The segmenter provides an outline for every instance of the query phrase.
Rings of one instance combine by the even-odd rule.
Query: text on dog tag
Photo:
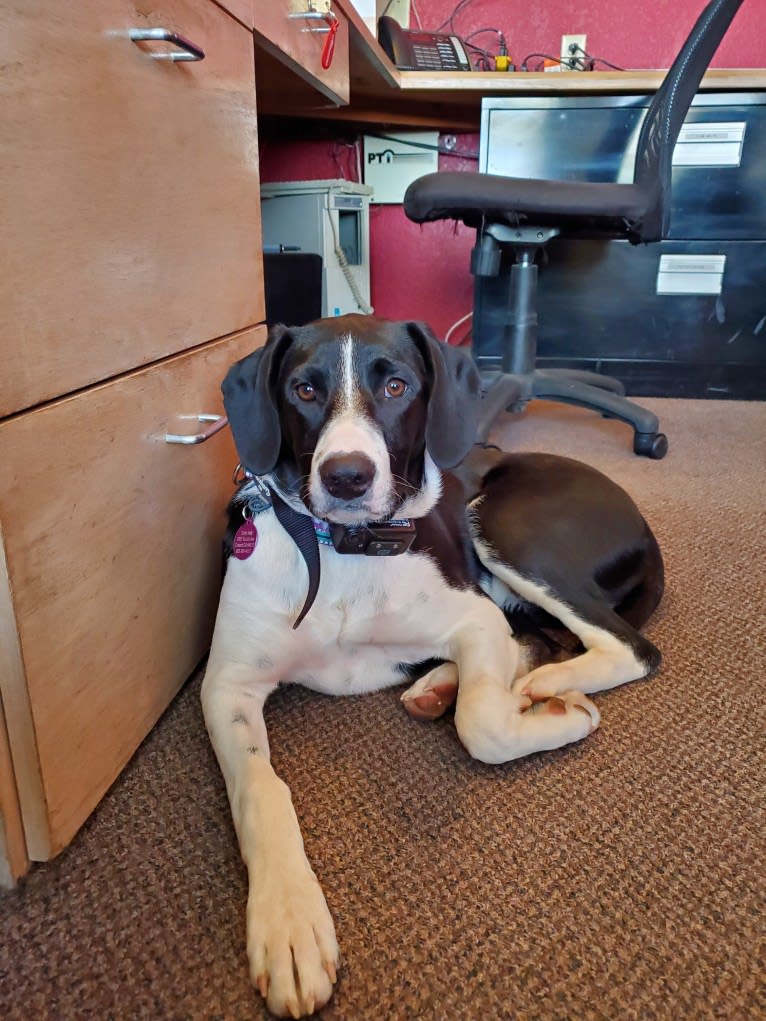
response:
[[[246,519],[235,534],[233,542],[233,553],[234,557],[240,560],[245,560],[251,556],[257,544],[258,539],[258,535],[256,527],[251,519]]]

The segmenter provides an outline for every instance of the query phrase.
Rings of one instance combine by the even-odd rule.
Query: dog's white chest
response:
[[[339,554],[332,548],[321,546],[321,576],[317,598],[298,628],[291,628],[306,599],[309,573],[295,545],[269,514],[257,518],[262,535],[254,555],[244,562],[230,561],[221,603],[230,603],[227,614],[221,615],[215,643],[255,646],[252,659],[278,665],[280,681],[293,681],[332,694],[361,693],[404,681],[400,666],[434,658],[448,658],[448,642],[456,622],[480,596],[448,587],[431,558],[421,553],[408,553],[391,559]]]
[[[403,639],[407,642],[418,637],[423,630],[412,618],[422,616],[424,606],[438,599],[444,584],[427,558],[414,554],[407,554],[394,558],[374,558],[357,555],[340,555],[331,550],[322,550],[322,579],[315,618],[322,621],[328,639],[340,644],[377,643]]]
[[[322,580],[316,602],[300,627],[309,656],[302,657],[293,679],[308,686],[332,693],[359,693],[404,680],[398,666],[444,654],[444,595],[450,592],[427,557],[415,553],[387,559],[339,555],[330,550],[322,558]]]

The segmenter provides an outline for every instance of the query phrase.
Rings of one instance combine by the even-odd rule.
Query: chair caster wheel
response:
[[[666,435],[662,433],[635,433],[633,448],[635,454],[644,456],[658,460],[663,459],[667,453],[668,449],[668,441]]]

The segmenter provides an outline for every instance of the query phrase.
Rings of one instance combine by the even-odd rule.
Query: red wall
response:
[[[455,20],[454,29],[463,37],[480,28],[491,27],[503,30],[513,60],[519,62],[532,51],[558,54],[561,34],[586,32],[588,53],[627,68],[660,68],[669,66],[704,4],[703,0],[653,0],[641,3],[618,0],[581,0],[576,6],[569,0],[545,0],[541,3],[509,3],[505,0],[473,0]],[[372,206],[370,227],[371,247],[372,303],[378,315],[391,318],[425,319],[440,336],[471,308],[472,280],[468,267],[474,232],[457,223],[441,222],[420,227],[407,220],[400,206]],[[261,148],[261,177],[265,181],[337,178],[357,179],[355,154],[347,144],[317,142],[273,143],[263,140]],[[718,67],[766,67],[766,0],[745,0],[711,64]],[[416,0],[424,29],[436,29],[454,8],[457,0]],[[475,171],[476,162],[440,156],[440,169]],[[458,149],[478,151],[477,136],[458,136]],[[496,53],[495,37],[489,32],[474,40]]]
[[[519,63],[529,52],[538,51],[558,56],[562,34],[587,33],[587,52],[627,68],[663,68],[669,66],[707,0],[581,0],[576,4],[568,0],[546,0],[509,3],[505,0],[473,0],[453,22],[458,34],[464,37],[482,27],[500,28],[505,34],[512,58]],[[745,0],[711,65],[721,67],[764,67],[766,63],[766,0]],[[427,29],[438,26],[456,6],[452,0],[416,0],[423,26]],[[491,49],[492,35],[487,33],[474,41]]]

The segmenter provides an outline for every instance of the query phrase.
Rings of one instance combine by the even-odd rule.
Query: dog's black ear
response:
[[[438,467],[448,469],[456,466],[465,458],[476,440],[477,419],[480,394],[480,375],[469,353],[439,341],[427,325],[419,322],[408,322],[406,329],[420,351],[430,378],[430,390],[426,426],[426,449]]]
[[[279,369],[283,357],[292,339],[286,326],[271,327],[266,345],[232,366],[222,383],[223,402],[242,466],[255,475],[264,475],[272,471],[278,461],[281,445],[281,428],[278,414],[276,388]]]

